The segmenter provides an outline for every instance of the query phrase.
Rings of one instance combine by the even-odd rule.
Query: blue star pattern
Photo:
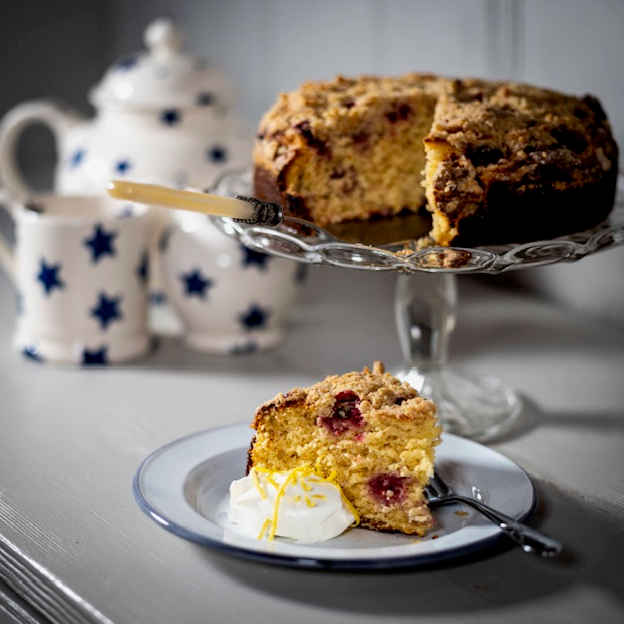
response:
[[[156,305],[161,305],[167,302],[167,296],[165,292],[161,291],[154,291],[149,294],[149,300],[151,304]]]
[[[224,163],[227,159],[227,151],[223,146],[215,145],[208,149],[207,152],[208,159],[216,163]]]
[[[71,154],[69,163],[71,168],[76,168],[81,164],[84,159],[86,153],[84,149],[80,148],[77,149]]]
[[[82,365],[104,365],[108,364],[108,360],[107,347],[103,345],[100,349],[96,350],[83,349],[82,356]]]
[[[172,227],[166,227],[163,231],[158,241],[158,249],[161,253],[165,253],[168,249],[171,236],[173,234],[174,228]]]
[[[185,290],[185,295],[190,297],[194,295],[202,299],[205,299],[206,289],[212,287],[212,282],[210,279],[204,278],[198,269],[195,269],[187,273],[182,274],[180,279],[183,281],[183,286]]]
[[[118,321],[122,319],[122,315],[119,308],[121,300],[121,296],[117,297],[108,297],[103,291],[99,296],[98,302],[96,306],[90,310],[90,314],[99,321],[102,329],[106,330],[111,323],[116,320]]]
[[[60,263],[48,265],[44,259],[41,259],[40,264],[40,270],[37,276],[37,280],[40,281],[44,289],[46,295],[50,295],[50,294],[54,288],[62,289],[65,285],[63,281],[60,279],[59,274],[61,267]]]
[[[27,346],[22,349],[22,354],[25,358],[39,363],[44,362],[44,358],[41,356],[36,347],[32,346]]]
[[[245,268],[252,265],[256,265],[259,270],[267,270],[267,263],[269,259],[269,255],[261,252],[256,251],[241,245],[241,250],[243,251],[242,266]]]
[[[115,162],[114,168],[115,172],[120,175],[124,175],[131,169],[131,164],[129,160],[125,159]]]
[[[136,65],[137,61],[137,57],[129,57],[119,61],[116,65],[117,69],[122,71],[126,71],[130,69]]]
[[[257,343],[253,341],[249,341],[245,343],[233,346],[230,350],[229,353],[233,355],[244,355],[253,353],[257,351],[258,347]]]
[[[198,106],[211,106],[214,101],[214,97],[212,93],[208,92],[202,92],[198,94],[196,102]]]
[[[268,310],[262,308],[256,304],[252,304],[247,311],[240,315],[239,319],[244,328],[247,330],[259,329],[265,326],[268,320],[270,313]]]
[[[134,212],[133,207],[129,205],[130,206],[125,206],[117,215],[117,217],[122,219],[134,217]]]
[[[39,203],[31,201],[26,201],[28,202],[24,203],[24,208],[29,211],[33,212],[37,214],[43,214],[45,211],[44,207]]]
[[[92,255],[92,262],[96,264],[103,255],[116,256],[116,251],[113,245],[113,239],[117,236],[117,232],[111,231],[106,231],[101,224],[96,224],[93,236],[83,240],[86,247],[90,248]]]
[[[139,279],[142,284],[146,284],[149,277],[149,258],[147,250],[144,250],[141,256],[140,262],[137,268],[137,275]]]
[[[181,120],[181,116],[178,110],[174,109],[168,109],[162,111],[160,115],[160,119],[163,124],[171,126],[178,124]]]

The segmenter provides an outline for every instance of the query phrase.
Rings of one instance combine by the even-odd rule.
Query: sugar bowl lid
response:
[[[158,109],[166,107],[178,108],[195,106],[214,107],[222,110],[231,105],[232,93],[230,83],[215,69],[208,66],[204,60],[185,54],[182,50],[182,36],[170,19],[160,18],[151,23],[145,31],[144,38],[148,51],[122,59],[108,70],[101,81],[90,91],[90,101],[97,107],[114,107],[136,109]]]

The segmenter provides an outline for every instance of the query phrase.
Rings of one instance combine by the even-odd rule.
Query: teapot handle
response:
[[[26,127],[33,123],[43,123],[51,129],[58,148],[62,136],[69,128],[80,122],[82,118],[74,113],[65,110],[55,103],[45,100],[36,100],[21,103],[6,114],[0,125],[0,177],[5,187],[13,198],[19,200],[24,200],[34,192],[28,185],[21,173],[18,166],[16,156],[16,149],[21,134]]]

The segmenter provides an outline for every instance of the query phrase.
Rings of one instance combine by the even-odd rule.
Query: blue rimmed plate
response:
[[[472,510],[461,506],[450,506],[434,510],[435,528],[424,538],[419,539],[405,535],[380,533],[363,529],[351,529],[338,537],[320,544],[299,544],[287,539],[276,538],[273,542],[255,540],[237,533],[227,516],[229,483],[244,475],[247,452],[253,433],[246,423],[199,432],[165,445],[148,456],[139,467],[133,482],[134,494],[141,509],[158,524],[180,537],[241,557],[282,565],[311,568],[376,569],[430,564],[465,555],[488,546],[502,536],[501,530]],[[528,475],[512,461],[485,446],[451,434],[445,434],[436,454],[436,464],[440,473],[460,493],[471,496],[476,486],[486,503],[515,518],[522,519],[529,515],[535,504],[534,490]]]

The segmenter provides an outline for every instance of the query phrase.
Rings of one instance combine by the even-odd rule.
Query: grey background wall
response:
[[[105,1],[63,0],[46,2],[3,0],[0,26],[2,87],[0,91],[0,115],[24,99],[52,95],[88,113],[87,91],[115,59],[141,48],[144,28],[150,20],[162,15],[174,17],[186,33],[187,47],[226,70],[239,92],[239,112],[254,124],[279,91],[291,89],[305,79],[369,72],[396,73],[413,70],[428,70],[453,75],[477,75],[528,81],[571,92],[591,92],[602,98],[621,146],[624,139],[624,0],[197,0]],[[527,278],[551,294],[617,322],[624,322],[624,252],[618,249],[575,266],[551,268],[532,272]],[[22,162],[43,184],[49,182],[54,156],[50,138],[43,131],[31,130],[21,145]]]

